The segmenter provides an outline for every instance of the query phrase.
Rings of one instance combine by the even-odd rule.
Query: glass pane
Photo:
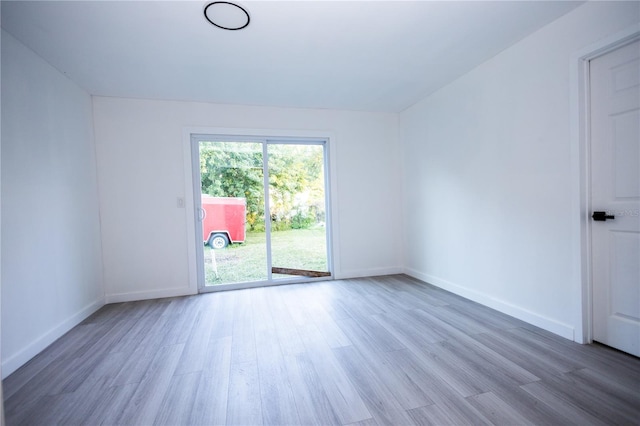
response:
[[[267,280],[267,266],[264,203],[263,152],[261,143],[245,142],[200,142],[199,146],[203,218],[202,222],[203,230],[205,281],[205,286]]]
[[[325,221],[326,217],[324,178],[324,145],[290,144],[268,144],[269,199],[271,226],[271,242],[273,279],[288,278],[295,276],[329,276],[328,270]]]

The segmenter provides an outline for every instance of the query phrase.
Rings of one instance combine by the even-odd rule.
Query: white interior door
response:
[[[640,357],[640,118],[640,42],[637,41],[590,61],[591,122],[591,160],[592,254],[593,299],[593,340],[597,341]]]

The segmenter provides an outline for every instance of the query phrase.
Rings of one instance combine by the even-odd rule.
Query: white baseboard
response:
[[[189,287],[181,287],[177,288],[158,290],[134,292],[109,294],[104,297],[107,304],[125,302],[172,297],[177,297],[197,294],[197,292],[194,293]]]
[[[82,309],[53,328],[42,335],[26,347],[17,353],[11,356],[2,362],[2,379],[5,378],[30,360],[74,327],[79,324],[99,309],[105,304],[104,298],[100,298]]]
[[[399,267],[393,267],[389,268],[384,268],[368,269],[356,270],[344,271],[336,272],[335,279],[342,279],[357,278],[389,275],[400,274],[404,273],[404,269]]]
[[[574,341],[575,337],[575,330],[573,326],[558,321],[533,312],[526,309],[498,299],[482,293],[410,268],[405,268],[404,273],[410,276],[438,287],[465,298],[481,304],[518,319],[553,333],[570,340]]]

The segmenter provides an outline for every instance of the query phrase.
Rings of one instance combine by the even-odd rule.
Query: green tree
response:
[[[202,193],[220,197],[242,197],[246,199],[247,205],[247,223],[250,230],[264,230],[264,198],[262,189],[263,185],[262,148],[259,143],[209,142],[202,142],[200,146],[200,165]]]
[[[323,148],[319,145],[298,145],[277,144],[269,146],[270,198],[271,215],[272,223],[275,229],[307,228],[313,224],[324,220],[324,199]]]
[[[274,230],[281,230],[295,228],[305,228],[325,220],[324,197],[323,148],[318,145],[273,144],[268,146],[270,219]],[[202,189],[203,194],[224,197],[245,197],[247,204],[247,219],[248,229],[254,231],[264,230],[263,158],[261,143],[213,142],[202,142],[200,146],[200,165]]]

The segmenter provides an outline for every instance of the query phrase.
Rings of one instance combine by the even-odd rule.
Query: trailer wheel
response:
[[[208,242],[209,246],[213,249],[220,249],[224,248],[229,244],[229,240],[227,236],[224,234],[216,233],[218,234],[212,234],[209,239]]]

